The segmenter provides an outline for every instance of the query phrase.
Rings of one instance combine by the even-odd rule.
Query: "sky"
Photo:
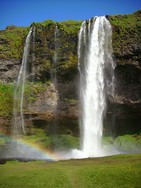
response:
[[[129,14],[141,9],[141,0],[0,0],[0,30],[5,29],[5,27],[9,25],[24,26],[29,26],[33,22],[40,22],[49,19],[56,21],[73,20],[85,20],[90,18],[94,16],[113,15],[118,14]]]

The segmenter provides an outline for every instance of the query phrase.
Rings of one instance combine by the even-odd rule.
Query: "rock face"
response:
[[[115,96],[110,103],[108,113],[111,112],[114,116],[107,116],[106,124],[111,124],[115,125],[111,127],[111,132],[115,132],[115,136],[125,134],[135,133],[141,131],[140,116],[141,110],[141,51],[141,11],[137,11],[137,12],[131,15],[121,15],[110,17],[109,18],[113,27],[113,47],[115,60],[117,64],[115,71]]]
[[[19,60],[13,59],[14,60],[10,59],[12,60],[1,59],[0,62],[0,83],[5,83],[14,82],[17,78],[18,73],[20,68],[20,64],[21,65]]]
[[[76,134],[78,134],[78,111],[79,73],[77,67],[77,52],[78,34],[80,26],[82,22],[77,21],[55,22],[48,20],[41,23],[32,23],[33,32],[30,46],[29,65],[29,69],[28,67],[29,74],[34,73],[34,79],[35,83],[42,82],[42,83],[51,82],[45,89],[36,92],[35,100],[32,101],[31,105],[27,105],[29,101],[25,101],[25,116],[27,124],[31,123],[36,126],[40,121],[40,124],[51,124],[56,121],[58,126],[62,126],[62,130],[66,127],[71,127],[70,130]],[[115,75],[115,98],[107,98],[108,104],[107,114],[104,121],[104,133],[108,135],[114,132],[114,136],[130,133],[135,133],[140,132],[141,128],[140,120],[141,104],[141,23],[141,11],[138,11],[133,14],[127,15],[107,16],[113,27],[113,54],[116,62]],[[8,83],[15,82],[20,66],[22,57],[22,53],[25,39],[28,32],[28,28],[19,28],[11,26],[6,29],[7,30],[0,31],[0,83]],[[32,114],[32,118],[27,117],[30,112]],[[16,38],[12,38],[11,35],[15,33]],[[18,44],[16,42],[18,38]]]

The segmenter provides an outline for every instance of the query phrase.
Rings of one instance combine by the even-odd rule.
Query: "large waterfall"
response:
[[[112,29],[110,24],[108,20],[104,17],[96,17],[90,20],[83,22],[79,33],[78,56],[79,61],[78,63],[80,74],[80,95],[81,115],[80,119],[81,139],[81,149],[85,156],[88,157],[101,156],[106,155],[105,150],[102,145],[103,122],[103,118],[106,108],[106,99],[107,95],[113,95],[114,69],[115,66],[112,57]]]

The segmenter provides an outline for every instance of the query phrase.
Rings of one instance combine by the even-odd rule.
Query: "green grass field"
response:
[[[5,163],[7,164],[0,165],[0,188],[60,188],[121,188],[119,187],[128,188],[137,188],[141,187],[141,154],[131,154],[129,155],[119,155],[107,157],[99,158],[88,159],[74,160],[63,161],[53,162],[37,161],[29,162],[22,162],[12,161]]]

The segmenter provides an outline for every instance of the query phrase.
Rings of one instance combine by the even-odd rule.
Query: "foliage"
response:
[[[131,28],[132,27],[136,27],[140,26],[141,18],[141,16],[139,14],[140,11],[136,12],[134,14],[118,15],[112,16],[111,15],[110,20],[112,24],[112,25],[117,26],[123,27],[127,27]]]
[[[11,187],[9,188],[22,187],[20,188],[28,187],[32,187],[36,188],[38,187],[42,188],[46,187],[55,188],[53,187],[60,188],[88,188],[99,187],[103,188],[112,187],[116,188],[131,187],[140,187],[141,181],[141,164],[140,157],[141,159],[141,154],[134,155],[119,155],[107,157],[99,158],[87,159],[77,160],[73,160],[54,162],[50,163],[42,161],[30,162],[26,163],[20,162],[21,163],[15,162],[8,162],[4,165],[0,165],[0,174],[1,172],[0,181],[0,187],[2,188]]]
[[[44,29],[43,28],[43,27],[47,27],[56,26],[57,25],[59,30],[64,31],[68,34],[71,34],[69,33],[73,34],[77,33],[79,29],[82,22],[83,21],[69,20],[61,22],[57,22],[52,20],[46,20],[42,22],[34,22],[31,24],[31,28],[32,26],[40,28]]]
[[[115,146],[124,151],[126,151],[137,152],[141,150],[141,135],[126,135],[122,136],[118,136],[115,140],[114,143]]]
[[[66,32],[68,34],[73,34],[71,35],[76,34],[77,34],[79,30],[82,23],[82,21],[68,20],[67,21],[61,22],[56,23],[58,24],[58,28],[62,31]]]
[[[49,82],[48,83],[46,82],[47,83],[35,82],[26,82],[25,87],[24,97],[25,101],[24,99],[25,106],[29,103],[31,103],[35,101],[36,101],[36,99],[39,94],[47,89]]]
[[[74,137],[70,135],[52,135],[54,136],[50,136],[50,143],[49,148],[54,149],[60,150],[62,149],[66,149],[79,148],[79,139],[78,137]]]
[[[103,137],[103,140],[102,141],[104,145],[112,145],[121,151],[126,152],[131,152],[129,153],[133,152],[133,153],[135,152],[136,153],[141,151],[141,134],[135,134],[131,135],[125,135],[119,136],[115,138],[109,137]]]
[[[71,104],[75,104],[78,103],[78,99],[74,98],[65,98],[64,100],[69,103]]]
[[[112,145],[114,141],[114,139],[113,138],[109,136],[110,137],[103,137],[102,142],[104,145]]]
[[[1,146],[5,144],[7,140],[6,141],[6,137],[3,136],[3,138],[0,134],[0,146]]]
[[[31,28],[32,26],[37,27],[41,27],[39,28],[44,27],[50,26],[55,24],[56,22],[52,20],[46,20],[42,22],[34,22],[31,24]]]
[[[56,70],[57,74],[65,80],[68,78],[66,77],[71,77],[71,72],[75,73],[77,69],[77,50],[78,32],[80,28],[82,21],[78,21],[70,20],[62,22],[55,22],[51,20],[47,20],[43,22],[34,23],[31,25],[35,27],[35,47],[36,45],[35,52],[36,56],[35,60],[38,65],[39,63],[38,70],[40,76],[40,80],[46,81],[46,80],[50,79],[50,74],[52,70],[54,67],[54,61],[55,53],[57,53],[56,65],[57,63]],[[58,29],[58,30],[55,36],[56,29],[56,25]]]
[[[0,115],[8,115],[12,113],[13,109],[13,95],[14,89],[13,84],[0,84]]]
[[[133,14],[121,15],[110,16],[109,19],[110,23],[111,22],[113,29],[113,47],[115,55],[119,57],[120,56],[124,56],[125,54],[134,55],[135,57],[136,53],[133,51],[136,50],[136,46],[140,46],[137,44],[140,44],[141,28],[141,11],[138,11]],[[135,59],[137,58],[136,56]]]
[[[74,137],[70,135],[53,135],[47,136],[45,131],[42,129],[38,129],[36,128],[34,132],[34,134],[28,136],[24,136],[23,135],[22,140],[28,141],[27,142],[32,144],[36,144],[44,148],[53,149],[66,149],[75,148],[79,148],[79,139],[78,137]]]
[[[13,84],[0,84],[0,115],[11,115],[13,112],[13,98],[15,85]],[[39,82],[26,82],[25,86],[24,99],[24,111],[27,111],[29,105],[36,101],[37,98],[39,94],[46,90],[47,88],[50,84],[50,82],[43,83]],[[20,102],[19,100],[18,102]]]
[[[5,30],[1,30],[0,33],[0,50],[1,48],[0,54],[0,58],[3,59],[7,59],[14,58],[18,59],[22,57],[23,49],[24,44],[26,36],[28,32],[28,28],[24,27],[7,27],[7,29]]]

